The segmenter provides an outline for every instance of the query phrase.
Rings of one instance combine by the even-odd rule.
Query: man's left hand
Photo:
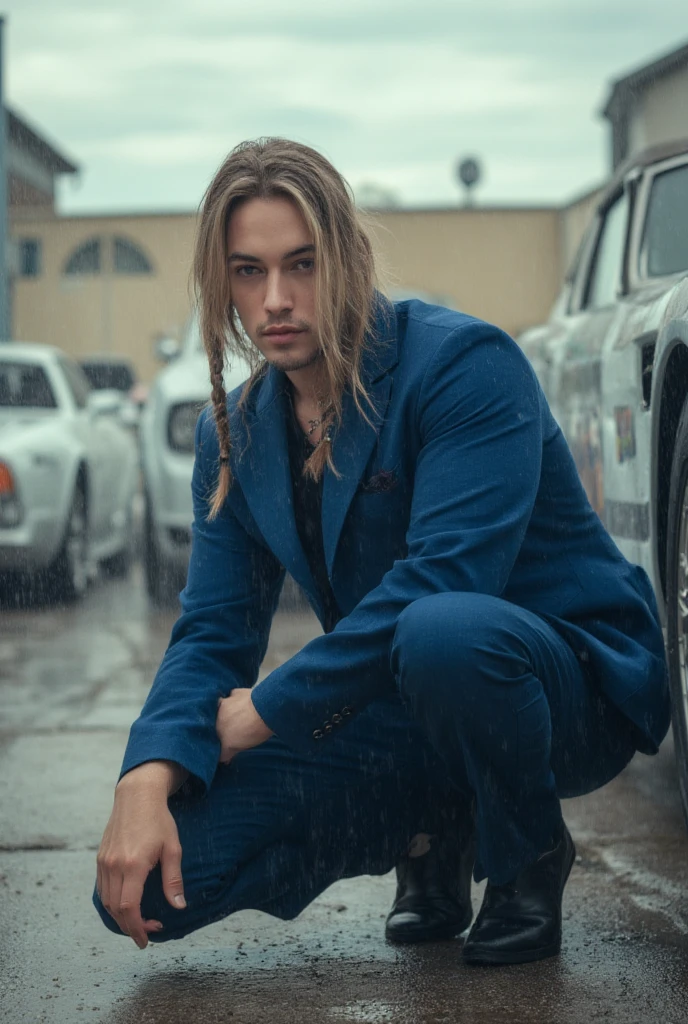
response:
[[[234,756],[241,751],[250,749],[263,743],[274,734],[265,724],[256,711],[251,699],[251,690],[247,688],[235,688],[228,697],[220,701],[216,723],[216,730],[221,744],[220,763],[229,763]]]

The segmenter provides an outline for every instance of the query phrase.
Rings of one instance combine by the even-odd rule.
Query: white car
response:
[[[184,582],[189,561],[192,517],[191,478],[193,469],[195,428],[200,411],[207,404],[211,391],[208,362],[202,342],[197,318],[192,316],[179,354],[157,376],[150,389],[139,427],[144,487],[144,530],[143,547],[147,593],[155,604],[167,604],[175,598]],[[248,378],[250,370],[244,361],[238,361],[225,373],[225,386],[229,392]]]
[[[38,576],[49,582],[49,595],[67,600],[82,596],[100,561],[114,573],[124,573],[128,567],[132,542],[132,502],[138,485],[139,465],[137,446],[130,432],[118,420],[118,401],[111,396],[92,392],[80,368],[61,351],[48,345],[11,342],[0,344],[0,569],[7,587],[7,573]]]
[[[645,151],[620,168],[603,196],[575,264],[548,323],[524,333],[518,340],[530,359],[571,448],[589,498],[626,558],[644,567],[651,578],[665,624],[673,706],[673,727],[682,800],[688,822],[688,139]]]

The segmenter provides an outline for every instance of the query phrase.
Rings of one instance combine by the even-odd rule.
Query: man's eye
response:
[[[298,261],[295,265],[295,269],[300,270],[309,271],[313,270],[315,261],[312,259],[304,259]]]
[[[258,273],[259,272],[257,267],[248,265],[244,265],[237,268],[236,273],[240,276],[254,276],[254,272]]]

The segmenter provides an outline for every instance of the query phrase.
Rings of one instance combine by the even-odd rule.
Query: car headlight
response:
[[[184,402],[173,406],[169,412],[167,434],[169,447],[175,451],[185,453],[193,453],[194,447],[195,430],[199,414],[205,406],[205,402]]]

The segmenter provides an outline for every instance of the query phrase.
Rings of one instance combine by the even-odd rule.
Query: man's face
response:
[[[314,363],[320,354],[316,325],[315,300],[315,252],[312,236],[298,208],[288,199],[250,199],[240,205],[231,216],[228,231],[228,264],[233,304],[247,335],[269,363],[286,372],[300,370]]]

